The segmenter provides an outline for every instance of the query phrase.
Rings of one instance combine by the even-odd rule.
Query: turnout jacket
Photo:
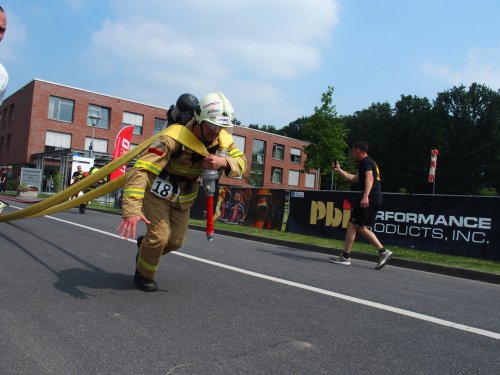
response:
[[[141,155],[127,175],[123,196],[122,217],[130,217],[142,214],[142,203],[145,193],[153,190],[159,177],[168,179],[178,195],[174,201],[167,200],[168,203],[181,209],[186,209],[192,206],[197,196],[199,188],[199,177],[201,173],[204,156],[197,153],[182,144],[170,136],[162,135]],[[227,148],[228,154],[226,158],[228,166],[224,171],[228,177],[240,176],[245,172],[246,160],[244,155],[234,144],[230,136],[230,144]],[[206,148],[212,155],[219,148],[219,138]],[[193,122],[186,124],[187,129],[192,130]]]

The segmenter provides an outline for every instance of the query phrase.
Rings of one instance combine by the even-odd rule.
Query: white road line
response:
[[[217,262],[212,261],[187,254],[176,252],[172,252],[172,254],[180,256],[211,265],[258,278],[271,281],[301,289],[325,295],[339,299],[359,304],[413,318],[456,329],[500,340],[500,333],[481,329],[437,318],[431,316],[410,311],[354,297],[307,285],[247,270]],[[61,219],[51,216],[44,216],[50,219],[66,223],[113,237],[124,239],[119,235],[83,225]],[[128,239],[128,241],[136,243],[136,239]]]
[[[306,290],[348,301],[406,316],[461,330],[489,337],[496,339],[500,339],[500,334],[494,332],[460,324],[426,315],[386,305],[346,295],[319,288],[314,287],[299,283],[258,273],[208,260],[187,254],[183,253],[171,253],[184,257],[237,272],[259,278],[287,285]]]

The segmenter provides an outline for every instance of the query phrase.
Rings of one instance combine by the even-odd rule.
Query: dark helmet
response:
[[[199,101],[195,96],[191,94],[187,93],[183,94],[177,99],[176,106],[180,111],[194,111],[198,105]]]
[[[181,124],[183,125],[190,121],[193,118],[195,109],[196,109],[199,103],[198,99],[194,95],[187,93],[181,95],[177,100],[175,105],[170,106],[169,110],[167,112],[167,120],[169,125],[175,123]]]

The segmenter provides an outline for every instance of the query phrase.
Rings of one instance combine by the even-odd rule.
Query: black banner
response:
[[[214,222],[219,222],[236,225],[252,226],[257,228],[281,230],[283,219],[285,203],[285,191],[260,188],[249,188],[220,186],[214,197]],[[191,209],[191,218],[204,219],[206,214],[205,199],[205,192],[204,188],[200,188],[199,195],[195,203]]]
[[[372,229],[383,244],[400,246],[455,255],[494,260],[500,260],[500,197],[475,197],[384,194],[384,201],[378,213]],[[353,202],[359,198],[359,193],[349,192],[303,191],[292,191],[290,195],[290,207],[286,230],[289,232],[306,234],[343,240]]]

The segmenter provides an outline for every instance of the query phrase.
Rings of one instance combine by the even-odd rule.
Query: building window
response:
[[[265,154],[266,142],[260,140],[254,139],[252,149],[252,161],[250,173],[251,186],[262,187],[263,185],[264,166]]]
[[[92,150],[95,154],[95,152],[103,153],[107,153],[108,145],[108,140],[94,138],[93,143],[91,137],[86,137],[85,140],[85,150],[90,150],[90,145],[92,141]]]
[[[110,109],[108,108],[95,105],[89,105],[87,119],[87,126],[93,126],[90,116],[97,116],[101,118],[98,122],[97,120],[96,128],[109,129],[110,125]]]
[[[3,154],[3,153],[4,137],[0,137],[0,156],[4,155]]]
[[[283,172],[282,168],[273,167],[272,170],[272,175],[271,182],[277,184],[281,184],[282,182],[282,176]]]
[[[49,146],[59,148],[63,148],[67,149],[71,148],[71,134],[62,133],[58,132],[51,131],[47,131],[46,134],[45,142],[45,146]]]
[[[153,134],[154,135],[158,133],[164,129],[167,125],[167,120],[158,118],[155,118],[155,120]]]
[[[74,107],[75,103],[73,100],[65,99],[53,96],[51,96],[49,103],[49,111],[48,115],[49,119],[67,122],[72,123],[74,116]]]
[[[290,151],[291,155],[291,162],[294,163],[300,163],[301,161],[301,149],[294,148],[292,147]]]
[[[315,188],[316,174],[306,173],[305,183],[305,187],[310,188]]]
[[[284,146],[282,145],[277,144],[273,144],[272,157],[273,159],[280,160],[284,160]]]
[[[242,152],[245,153],[245,142],[246,138],[242,136],[234,135],[233,136],[233,141],[236,148]],[[237,177],[233,177],[231,178],[242,179],[243,177],[243,176],[239,176]]]
[[[236,147],[237,148],[243,153],[245,153],[245,146],[246,138],[242,136],[236,135],[233,134],[233,141]]]
[[[133,134],[136,135],[142,135],[143,133],[143,120],[144,116],[142,115],[128,112],[124,112],[123,115],[122,127],[133,125],[131,126],[134,126],[134,130]]]
[[[288,179],[288,185],[293,186],[298,186],[299,184],[299,179],[300,173],[297,171],[290,170],[289,172]]]

